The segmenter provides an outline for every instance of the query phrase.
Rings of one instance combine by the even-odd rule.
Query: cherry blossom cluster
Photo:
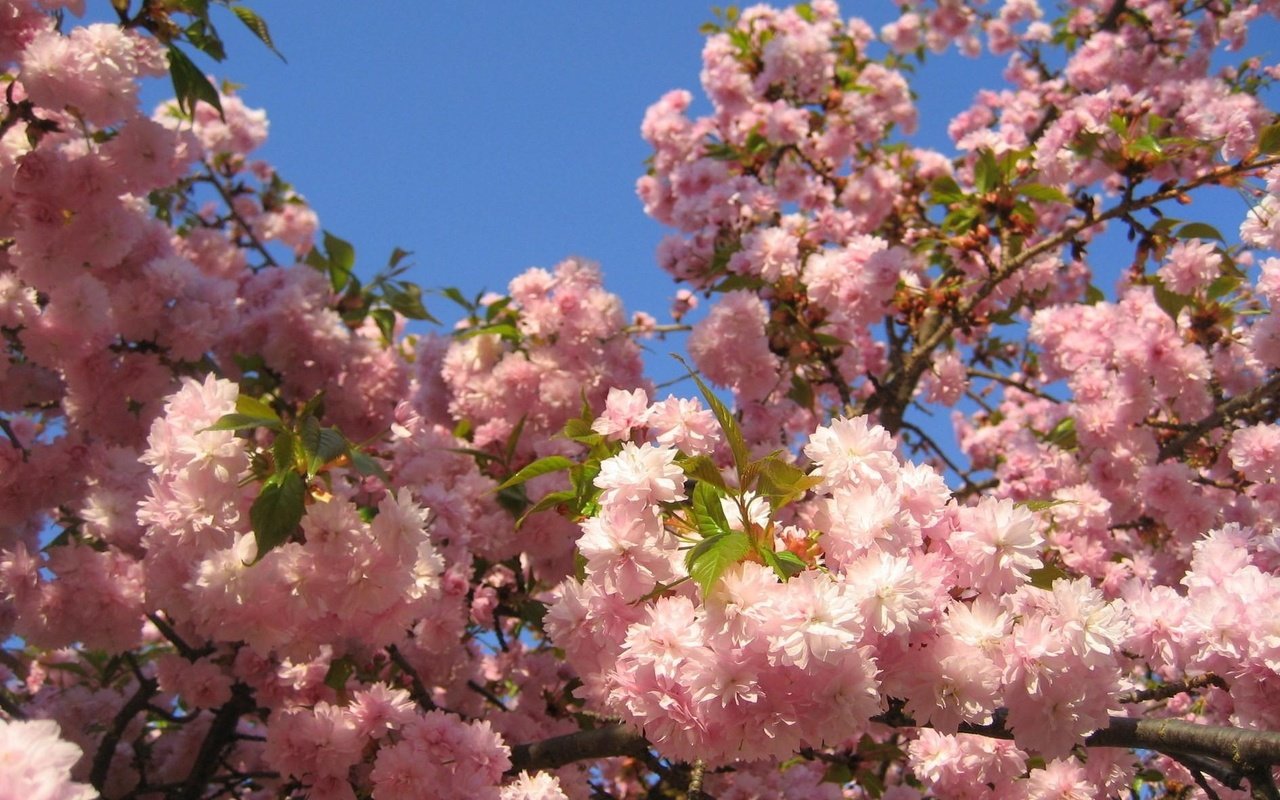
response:
[[[693,95],[671,91],[646,112],[641,131],[655,153],[637,188],[647,213],[677,230],[658,246],[658,262],[679,282],[672,317],[693,320],[686,343],[701,396],[653,400],[636,339],[656,330],[648,314],[628,319],[595,265],[576,259],[518,274],[504,295],[443,292],[466,312],[450,335],[420,334],[408,321],[431,319],[398,251],[373,275],[256,151],[268,133],[266,114],[182,68],[184,49],[218,42],[207,4],[112,3],[120,24],[70,24],[82,1],[10,0],[0,10],[0,622],[0,794],[28,797],[582,798],[708,793],[725,798],[1048,798],[1273,790],[1280,753],[1247,756],[1279,728],[1280,322],[1280,127],[1262,92],[1280,73],[1257,57],[1220,67],[1276,2],[1074,1],[1054,19],[1035,0],[911,2],[879,33],[830,2],[723,10],[709,27],[701,77],[711,112],[692,119]],[[984,90],[948,125],[955,156],[916,146],[911,73],[952,47],[1008,57],[1004,90]],[[1228,235],[1201,220],[1201,189],[1228,186],[1251,196]],[[1156,719],[1213,736],[1174,747],[1124,726]],[[140,81],[170,73],[179,98],[150,112],[139,109]],[[958,447],[947,447],[920,409],[953,406]],[[1132,252],[1112,271],[1098,266],[1106,240],[1128,237]],[[272,48],[265,22],[238,2],[229,10]]]
[[[816,430],[805,447],[811,489],[801,503],[775,509],[761,493],[705,474],[700,449],[682,450],[665,414],[673,400],[644,407],[641,393],[615,392],[595,429],[626,440],[598,468],[599,510],[583,522],[578,546],[585,558],[585,580],[563,582],[549,616],[549,632],[580,672],[588,702],[635,724],[665,753],[713,764],[786,757],[800,748],[839,745],[878,730],[876,719],[893,699],[919,723],[955,733],[961,724],[989,725],[999,708],[1020,747],[1051,757],[1066,757],[1085,734],[1105,726],[1122,678],[1120,648],[1130,630],[1124,603],[1106,600],[1086,579],[1043,581],[1043,524],[1027,507],[996,499],[959,507],[933,469],[901,461],[887,432],[861,418],[839,419]],[[746,469],[763,475],[780,468],[765,460]],[[785,551],[796,568],[771,568]],[[1005,778],[1021,778],[1020,762]],[[711,412],[700,410],[704,430]]]

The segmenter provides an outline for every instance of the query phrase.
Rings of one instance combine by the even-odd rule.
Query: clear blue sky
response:
[[[665,229],[645,216],[633,188],[649,152],[638,131],[646,107],[672,88],[690,88],[698,97],[702,23],[711,19],[710,5],[691,0],[638,3],[560,2],[520,3],[355,3],[333,0],[286,4],[249,3],[264,16],[287,63],[281,63],[228,14],[215,11],[230,57],[212,70],[239,84],[246,103],[268,110],[272,135],[263,155],[312,203],[326,228],[354,243],[364,269],[373,271],[396,246],[415,252],[415,279],[424,286],[457,285],[469,294],[487,288],[502,291],[510,278],[529,266],[550,266],[572,254],[600,262],[610,288],[621,294],[629,310],[644,309],[663,319],[676,287],[655,265],[654,250]],[[999,73],[996,67],[961,60],[958,68],[930,70],[922,99],[933,145],[945,146],[945,120],[969,103],[978,87]],[[844,12],[869,14],[877,26],[891,18],[892,2],[845,3]],[[443,300],[432,303],[431,310],[453,313]]]

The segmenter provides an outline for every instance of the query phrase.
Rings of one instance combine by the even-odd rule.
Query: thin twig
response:
[[[407,660],[395,644],[389,645],[386,649],[392,661],[403,673],[409,677],[411,686],[410,691],[412,697],[422,709],[429,712],[439,708],[432,699],[416,670]]]

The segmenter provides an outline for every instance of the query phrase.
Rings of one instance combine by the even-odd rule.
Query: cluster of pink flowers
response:
[[[575,259],[527,272],[472,304],[451,337],[405,333],[418,293],[390,280],[352,282],[349,246],[326,233],[301,196],[253,154],[267,138],[267,117],[231,93],[139,110],[140,79],[160,76],[192,35],[177,5],[146,3],[133,24],[68,26],[56,11],[83,12],[77,0],[8,0],[0,15],[0,595],[0,795],[61,800],[170,794],[392,800],[427,796],[559,800],[665,792],[687,761],[719,798],[1072,798],[1146,791],[1153,763],[1173,780],[1206,782],[1170,757],[1078,747],[1122,710],[1247,729],[1280,729],[1280,436],[1274,403],[1280,384],[1280,257],[1280,131],[1257,89],[1280,74],[1257,59],[1218,71],[1215,52],[1239,47],[1274,0],[1184,6],[1164,0],[1077,2],[1052,24],[1036,1],[923,0],[877,33],[829,1],[723,11],[702,52],[708,115],[690,118],[691,93],[671,91],[646,112],[641,132],[656,152],[637,189],[648,214],[678,230],[659,244],[658,262],[681,283],[672,316],[700,311],[686,345],[699,374],[733,396],[653,400],[636,339],[660,330],[647,313],[628,317],[594,265]],[[913,58],[951,47],[1009,55],[1005,91],[982,91],[948,126],[958,157],[910,145],[918,121],[908,81]],[[526,743],[609,730],[615,719],[642,735],[653,756],[525,771]],[[1211,184],[1243,186],[1254,195],[1232,243],[1213,227],[1161,212]],[[1089,248],[1109,225],[1131,234],[1135,259],[1109,295],[1089,265]],[[954,406],[960,453],[937,443],[917,404]]]
[[[583,677],[588,702],[634,723],[666,754],[716,763],[782,758],[800,748],[840,744],[877,729],[871,718],[885,710],[884,697],[898,697],[917,721],[953,733],[961,723],[988,724],[1000,707],[1021,748],[1064,758],[1084,735],[1104,725],[1121,677],[1120,645],[1127,634],[1126,612],[1083,579],[1037,588],[1030,583],[1044,543],[1038,518],[1024,507],[993,498],[967,508],[954,504],[940,476],[930,468],[901,462],[887,433],[862,418],[840,419],[815,431],[805,449],[817,484],[808,500],[775,513],[763,498],[746,493],[741,509],[732,490],[720,498],[730,529],[765,538],[765,547],[784,550],[798,542],[816,542],[808,567],[786,581],[755,559],[737,559],[705,594],[689,581],[681,552],[698,541],[688,522],[694,515],[679,466],[690,454],[652,441],[665,433],[643,424],[659,407],[636,413],[634,396],[615,396],[610,409],[628,414],[632,438],[599,467],[600,511],[583,523],[579,547],[587,559],[585,580],[563,582],[549,616],[549,630]],[[622,427],[606,413],[598,427],[614,432]]]

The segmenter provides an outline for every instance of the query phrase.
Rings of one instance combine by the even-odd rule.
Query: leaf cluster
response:
[[[323,426],[320,421],[323,411],[323,394],[318,394],[309,401],[289,420],[282,418],[271,404],[253,396],[241,394],[237,399],[235,412],[223,416],[205,430],[214,431],[233,431],[249,435],[262,428],[274,434],[270,445],[254,452],[252,459],[252,479],[262,482],[259,494],[250,508],[250,519],[257,546],[257,560],[294,537],[308,501],[319,488],[316,479],[330,480],[329,471],[336,467],[349,467],[361,475],[386,477],[380,465],[357,445],[348,440],[337,428]]]
[[[408,319],[439,322],[425,307],[420,286],[404,279],[403,275],[413,265],[406,260],[412,253],[398,248],[394,249],[385,266],[366,284],[355,275],[356,256],[354,247],[346,240],[324,230],[321,245],[312,248],[304,262],[326,276],[334,293],[339,297],[337,306],[344,322],[353,329],[362,325],[367,318],[374,321],[387,344],[393,341],[397,314]]]

